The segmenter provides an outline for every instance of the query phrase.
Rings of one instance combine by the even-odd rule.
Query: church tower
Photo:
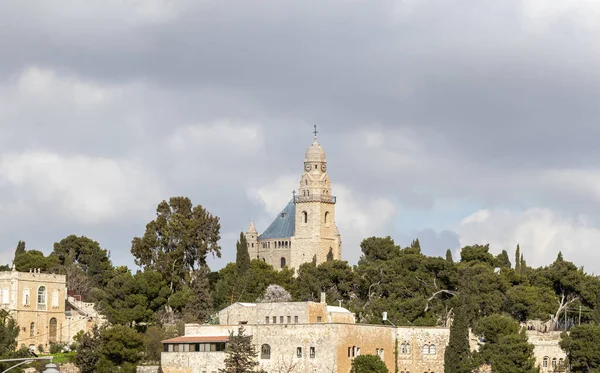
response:
[[[304,170],[300,182],[298,193],[294,196],[295,214],[295,231],[291,241],[291,266],[297,268],[303,263],[314,261],[319,264],[331,259],[341,260],[341,239],[335,223],[335,209],[336,197],[332,195],[331,185],[327,171],[327,165],[325,152],[318,142],[315,130],[315,137],[313,142],[306,151],[304,162]]]

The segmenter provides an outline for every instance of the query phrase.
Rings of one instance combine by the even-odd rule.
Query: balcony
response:
[[[319,194],[320,195],[300,196],[296,196],[294,197],[294,201],[295,203],[308,202],[319,202],[335,204],[336,202],[336,197],[334,196]]]

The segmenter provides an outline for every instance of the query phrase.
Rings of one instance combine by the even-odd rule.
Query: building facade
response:
[[[342,243],[340,234],[335,222],[335,210],[336,198],[332,193],[330,180],[327,171],[327,165],[325,153],[315,136],[314,140],[307,150],[305,155],[303,172],[297,192],[266,230],[260,235],[252,221],[245,235],[248,245],[249,254],[251,259],[261,259],[279,269],[286,267],[298,269],[301,264],[313,261],[319,264],[331,259],[341,260]]]
[[[69,345],[73,342],[73,338],[78,332],[91,330],[94,325],[102,325],[106,319],[95,311],[92,303],[81,302],[67,295],[66,279],[65,275],[43,273],[38,269],[30,272],[4,271],[0,272],[0,309],[6,309],[16,321],[20,330],[17,343],[17,348],[24,346],[39,350],[38,346],[42,345],[43,351],[48,351],[51,343],[58,343]]]
[[[224,367],[225,351],[230,331],[237,333],[238,327],[243,326],[257,349],[259,365],[268,372],[307,372],[314,373],[349,372],[353,359],[357,356],[367,354],[378,356],[393,373],[398,366],[398,372],[438,373],[443,372],[444,352],[449,336],[449,329],[432,327],[396,327],[389,325],[356,324],[354,315],[342,307],[329,306],[323,302],[236,303],[219,312],[219,325],[186,324],[184,336],[163,341],[164,349],[161,359],[162,370],[166,373],[213,373]]]
[[[13,271],[0,272],[0,308],[8,310],[21,329],[18,338],[18,347],[23,345],[36,348],[41,344],[47,352],[50,342],[62,342],[65,320],[66,275],[40,273],[38,269],[30,273]]]

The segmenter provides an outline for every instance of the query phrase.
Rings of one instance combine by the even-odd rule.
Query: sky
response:
[[[600,272],[600,110],[600,2],[593,0],[459,0],[304,0],[300,1],[158,0],[65,0],[58,2],[25,0],[0,2],[0,263],[10,263],[18,240],[26,240],[28,248],[51,252],[53,243],[71,234],[90,236],[108,250],[114,263],[135,268],[130,249],[132,237],[143,235],[146,224],[154,218],[157,203],[172,196],[187,196],[221,218],[222,257],[209,260],[213,270],[235,259],[235,240],[253,218],[259,231],[264,230],[298,187],[306,148],[311,144],[313,125],[318,125],[319,141],[326,151],[333,194],[337,195],[336,220],[343,239],[343,259],[355,264],[360,256],[360,241],[369,236],[391,236],[402,247],[419,237],[425,255],[442,255],[450,248],[457,258],[460,246],[489,243],[493,254],[507,249],[511,258],[518,243],[529,265],[549,265],[561,250],[566,258],[594,273]]]

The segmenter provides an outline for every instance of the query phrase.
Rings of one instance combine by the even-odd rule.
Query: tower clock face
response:
[[[324,172],[326,171],[326,164],[322,164],[321,167],[321,171]]]
[[[307,163],[306,165],[305,163],[305,169],[306,171],[310,171],[311,169],[311,165]]]

